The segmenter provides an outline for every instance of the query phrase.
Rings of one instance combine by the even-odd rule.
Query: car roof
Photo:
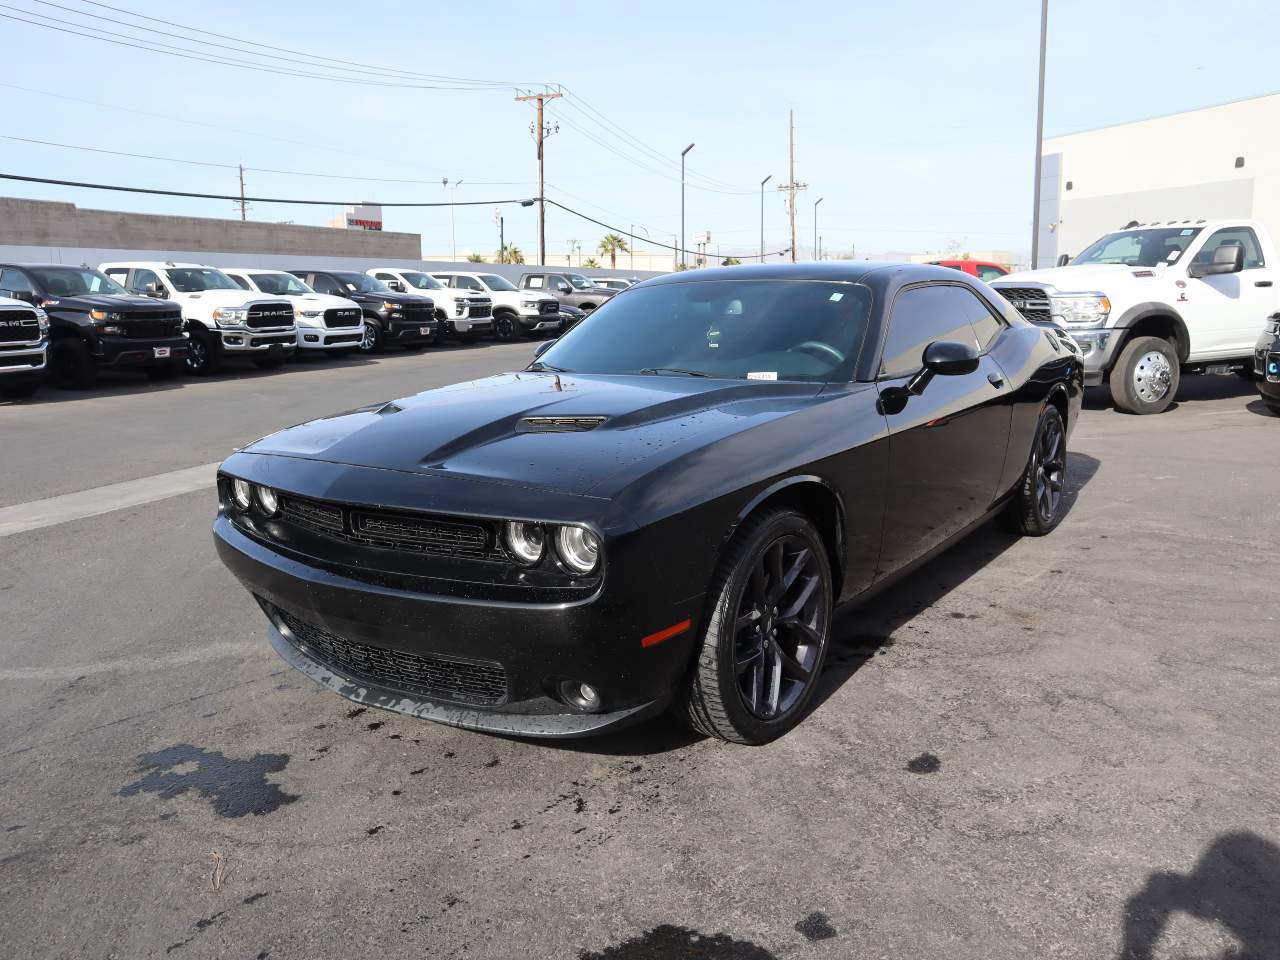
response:
[[[64,264],[48,262],[15,262],[5,261],[0,263],[0,268],[41,269],[58,268],[79,270],[84,269],[95,270],[98,268],[79,264]]]
[[[900,284],[933,280],[958,281],[957,271],[930,264],[919,264],[885,261],[852,260],[848,261],[822,261],[775,264],[742,264],[733,266],[698,269],[669,274],[641,281],[632,287],[703,281],[779,279],[859,283],[875,278],[886,280],[891,277]]]
[[[190,268],[204,268],[219,269],[210,265],[191,262],[149,261],[104,261],[99,268],[104,266],[153,269]]]
[[[258,273],[279,274],[289,274],[289,271],[273,268],[235,266],[237,267],[220,267],[219,269],[224,272]]]

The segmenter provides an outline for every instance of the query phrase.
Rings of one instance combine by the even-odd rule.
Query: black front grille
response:
[[[409,553],[486,560],[504,560],[505,556],[497,543],[496,533],[491,524],[459,518],[445,518],[401,512],[342,506],[293,496],[281,497],[281,511],[284,519],[314,533],[352,543]]]
[[[256,336],[251,339],[253,346],[258,346],[280,344],[292,344],[296,343],[296,338],[294,334],[280,334],[276,335]]]
[[[993,288],[1008,301],[1030,322],[1051,322],[1051,309],[1048,293],[1041,287],[1017,287],[1000,286]]]
[[[43,365],[45,359],[42,353],[12,355],[0,352],[0,368],[33,367],[37,368]]]
[[[363,313],[357,308],[333,308],[325,311],[324,318],[325,326],[330,328],[339,327],[351,327],[359,324]]]
[[[475,304],[473,303],[470,308],[470,319],[483,319],[492,317],[492,309],[490,304]]]
[[[544,316],[558,316],[560,306],[559,301],[545,301],[540,304],[539,309],[539,313]]]
[[[435,316],[434,308],[429,308],[422,306],[413,306],[404,308],[400,315],[404,321],[416,324],[426,324],[432,322]]]
[[[0,342],[32,342],[40,339],[40,331],[38,318],[34,310],[20,309],[0,310]]]
[[[180,320],[169,319],[157,321],[142,321],[126,319],[121,325],[124,331],[124,336],[131,339],[142,339],[171,338],[181,335],[181,324]]]
[[[259,603],[270,618],[288,629],[281,633],[294,645],[317,661],[353,679],[365,681],[398,691],[467,704],[489,706],[501,704],[507,698],[507,680],[504,667],[497,662],[460,660],[440,656],[414,654],[367,645],[340,637],[318,626],[306,622],[259,597]]]
[[[252,328],[264,328],[288,326],[294,323],[293,307],[288,303],[274,303],[267,303],[253,304],[248,308],[246,324]]]
[[[181,313],[179,309],[163,310],[131,311],[124,311],[121,318],[128,323],[136,321],[143,322],[163,321],[172,323],[181,321]]]

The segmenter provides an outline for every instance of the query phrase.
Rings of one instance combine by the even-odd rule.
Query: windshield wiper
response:
[[[701,371],[680,368],[666,367],[650,367],[648,368],[642,368],[639,373],[645,375],[657,375],[663,373],[670,373],[694,377],[702,377],[706,378],[713,377],[713,374]]]
[[[534,361],[525,369],[534,372],[553,372],[557,373],[572,372],[564,368],[544,363],[540,361]]]

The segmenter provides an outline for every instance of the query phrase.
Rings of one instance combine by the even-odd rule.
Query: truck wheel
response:
[[[510,342],[516,340],[520,333],[520,327],[514,315],[507,312],[501,312],[494,315],[494,334],[497,340],[504,342]]]
[[[1061,520],[1061,507],[1066,477],[1066,435],[1061,415],[1055,406],[1049,403],[1041,413],[1029,459],[1014,496],[1010,502],[1003,517],[1006,527],[1015,533],[1028,536],[1043,536],[1052,531]]]
[[[190,331],[188,354],[186,360],[188,372],[196,376],[208,376],[217,372],[221,365],[220,346],[209,333],[202,329],[196,328]]]
[[[55,341],[52,347],[50,364],[55,382],[63,389],[86,389],[93,386],[97,378],[97,370],[86,342],[78,337],[71,337]]]
[[[362,353],[369,354],[376,353],[382,349],[384,342],[384,337],[382,329],[379,324],[366,318],[361,341],[358,348]]]
[[[17,379],[11,378],[0,378],[0,397],[7,399],[18,399],[28,397],[34,394],[40,385],[40,378],[34,377]]]
[[[1170,341],[1156,337],[1134,337],[1124,346],[1110,374],[1109,385],[1116,408],[1122,412],[1138,415],[1155,414],[1165,411],[1176,395],[1180,381],[1180,367],[1176,349]]]

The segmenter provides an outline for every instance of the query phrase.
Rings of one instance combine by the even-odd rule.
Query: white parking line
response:
[[[126,508],[137,506],[212,487],[215,481],[218,462],[198,466],[6,507],[0,508],[0,538],[49,526],[91,517]]]

